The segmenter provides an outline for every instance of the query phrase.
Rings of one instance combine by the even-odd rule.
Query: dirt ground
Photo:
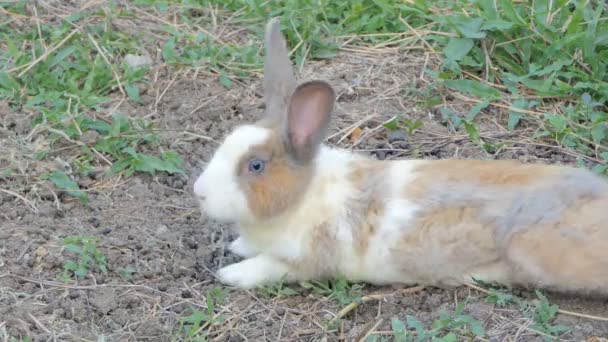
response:
[[[0,336],[29,337],[33,340],[80,341],[167,341],[178,338],[179,318],[195,310],[207,311],[207,291],[220,286],[213,274],[220,266],[239,260],[226,249],[234,234],[231,227],[203,220],[191,193],[192,184],[224,135],[236,125],[250,121],[262,112],[261,79],[255,78],[226,89],[213,77],[185,75],[175,78],[165,70],[142,93],[143,105],[124,102],[117,111],[133,116],[149,117],[162,130],[163,147],[177,151],[185,161],[187,177],[160,174],[154,177],[139,174],[127,179],[78,179],[81,186],[95,189],[89,193],[90,203],[86,208],[72,197],[61,195],[56,199],[49,187],[21,185],[35,197],[36,214],[19,199],[7,193],[0,193]],[[506,113],[495,108],[480,114],[480,132],[487,142],[506,144],[491,155],[467,138],[465,132],[451,132],[438,110],[427,110],[422,104],[428,84],[420,73],[432,60],[421,52],[384,50],[380,53],[362,50],[343,52],[334,60],[308,63],[301,72],[300,79],[320,78],[331,82],[339,96],[329,142],[380,158],[491,158],[553,163],[575,163],[575,158],[568,153],[528,139],[529,133],[524,126],[514,133],[506,131]],[[363,294],[391,293],[383,300],[364,303],[333,327],[326,325],[343,306],[320,295],[304,291],[298,295],[274,298],[259,291],[243,291],[225,288],[226,300],[214,309],[225,318],[222,322],[207,328],[209,341],[355,341],[374,333],[388,337],[392,317],[404,320],[409,314],[429,325],[442,311],[453,312],[456,303],[470,298],[464,311],[483,322],[490,341],[542,341],[543,337],[531,329],[532,320],[524,317],[515,307],[499,308],[485,302],[485,294],[468,288],[448,289],[427,288],[414,293],[399,292],[396,288],[363,286]],[[108,273],[93,270],[82,281],[66,283],[60,279],[64,263],[74,256],[63,248],[62,239],[70,235],[93,236],[99,239],[98,247],[107,257]],[[560,337],[568,341],[592,341],[591,337],[608,337],[608,322],[559,314],[556,322],[570,327],[572,331]],[[2,103],[3,122],[0,131],[3,152],[9,151],[17,158],[25,147],[15,142],[18,135],[29,132],[29,116],[9,111]],[[608,317],[608,300],[551,296],[550,300],[562,309],[584,314]],[[381,124],[398,113],[425,124],[412,134],[390,133]],[[442,94],[458,113],[466,113],[471,105],[449,95]],[[354,142],[350,131],[355,127],[362,128],[362,134]],[[130,280],[120,271],[126,268],[135,270]],[[521,292],[524,297],[534,297],[532,292]],[[37,165],[29,163],[24,167],[35,169]]]

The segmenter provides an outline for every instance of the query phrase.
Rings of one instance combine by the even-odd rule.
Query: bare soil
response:
[[[36,341],[54,340],[63,341],[101,340],[112,341],[168,341],[179,336],[179,319],[195,310],[206,312],[208,290],[221,286],[213,274],[219,267],[239,260],[226,249],[234,234],[231,227],[202,219],[191,192],[192,184],[221,139],[236,125],[249,122],[263,112],[261,80],[257,77],[225,89],[214,77],[183,75],[171,81],[174,74],[164,68],[158,80],[142,91],[143,105],[124,101],[117,111],[133,116],[147,117],[162,129],[163,147],[177,151],[184,159],[188,177],[160,174],[154,177],[138,174],[126,179],[78,179],[82,187],[91,189],[87,208],[71,197],[39,184],[28,184],[27,178],[13,180],[13,184],[0,184],[0,188],[22,188],[34,202],[37,213],[9,192],[0,194],[0,336],[29,337]],[[452,132],[436,109],[426,109],[423,104],[427,83],[420,73],[430,58],[418,51],[344,52],[335,60],[307,63],[299,79],[321,78],[332,83],[339,96],[329,142],[380,158],[496,158],[548,163],[574,163],[576,159],[567,152],[531,141],[525,126],[514,133],[506,130],[507,112],[494,108],[479,115],[481,136],[493,144],[505,144],[491,155],[468,139],[465,132]],[[399,292],[397,288],[364,285],[363,294],[390,293],[384,300],[365,302],[334,327],[325,324],[343,307],[339,303],[307,291],[297,295],[276,298],[259,291],[244,291],[225,288],[227,299],[215,309],[225,320],[207,328],[209,341],[354,341],[373,333],[389,337],[391,319],[412,315],[428,325],[443,311],[453,312],[456,303],[469,298],[465,311],[484,323],[490,341],[542,341],[543,337],[531,329],[532,320],[524,317],[517,307],[499,308],[485,302],[485,294],[468,288],[448,289],[429,288],[413,293]],[[93,268],[84,280],[66,282],[60,279],[65,262],[75,256],[63,248],[62,239],[73,235],[98,237],[98,247],[107,257],[108,270],[105,274]],[[30,131],[29,117],[23,113],[11,112],[4,103],[1,109],[0,140],[3,152],[18,158],[28,148],[19,144],[19,136]],[[608,322],[559,314],[556,323],[567,324],[572,330],[560,337],[568,341],[601,341],[592,337],[608,337]],[[585,299],[551,295],[549,299],[563,309],[585,314],[608,317],[608,300],[593,298]],[[412,134],[390,133],[381,124],[399,113],[425,124]],[[441,93],[456,112],[465,114],[472,104]],[[41,167],[34,162],[23,162],[24,171]],[[123,268],[136,270],[130,278],[124,275]],[[354,127],[362,128],[362,134],[350,135]],[[528,291],[517,294],[534,299],[534,294]]]

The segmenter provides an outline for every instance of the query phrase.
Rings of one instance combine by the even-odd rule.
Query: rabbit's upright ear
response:
[[[287,123],[286,127],[288,152],[295,161],[301,164],[308,164],[314,157],[325,136],[326,131],[330,121],[330,117],[333,110],[335,99],[335,93],[331,86],[327,83],[322,81],[311,81],[298,86],[295,90],[289,102]]]
[[[285,116],[289,99],[297,84],[285,41],[281,33],[279,19],[273,18],[268,23],[266,27],[266,38],[265,36],[266,52],[264,66],[264,87],[266,110],[266,118],[273,120],[284,121]]]

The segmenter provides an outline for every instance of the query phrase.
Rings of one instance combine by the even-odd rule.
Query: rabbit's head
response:
[[[278,19],[272,19],[266,27],[266,51],[264,71],[265,116],[256,123],[239,126],[225,138],[194,185],[194,192],[200,203],[202,211],[212,219],[224,221],[238,221],[242,222],[267,220],[282,214],[298,202],[306,191],[314,172],[317,152],[323,141],[335,100],[335,93],[330,85],[322,81],[311,81],[297,85],[285,42],[280,31],[280,25]]]

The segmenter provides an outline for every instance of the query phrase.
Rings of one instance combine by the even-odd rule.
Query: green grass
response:
[[[272,16],[281,16],[284,31],[294,52],[293,59],[300,66],[308,59],[334,57],[337,50],[339,37],[358,35],[363,42],[372,44],[394,39],[396,34],[402,34],[410,39],[402,39],[399,44],[421,44],[416,40],[423,39],[425,48],[441,57],[440,69],[425,71],[436,80],[429,88],[433,90],[425,100],[432,106],[439,106],[444,117],[455,130],[464,127],[470,138],[488,151],[498,149],[481,138],[474,118],[484,109],[498,105],[508,111],[508,129],[513,130],[524,124],[534,127],[534,139],[549,142],[576,152],[581,165],[585,162],[597,173],[606,173],[608,158],[608,115],[605,110],[608,99],[608,35],[607,4],[602,1],[548,1],[521,2],[484,0],[473,1],[449,0],[430,3],[425,1],[363,0],[337,2],[326,0],[273,0],[185,1],[180,2],[185,11],[196,7],[213,5],[231,12],[231,25],[244,24],[257,39],[262,36],[265,21]],[[455,113],[442,103],[440,95],[454,91],[465,94],[473,105],[468,113]],[[250,66],[258,68],[260,62],[251,55]],[[405,130],[412,130],[412,123],[405,123]]]
[[[494,304],[500,307],[505,307],[513,305],[517,306],[524,316],[532,319],[534,323],[529,328],[544,334],[545,340],[549,341],[562,334],[570,331],[570,327],[554,323],[559,309],[558,305],[550,303],[547,297],[539,290],[534,291],[539,300],[533,301],[525,300],[519,297],[513,295],[507,291],[500,289],[492,289],[490,293],[486,298],[486,302]]]
[[[92,268],[96,268],[103,273],[107,273],[107,258],[97,247],[97,239],[92,237],[72,236],[63,239],[64,249],[76,258],[67,259],[64,264],[64,272],[61,277],[63,280],[69,280],[73,275],[81,279],[85,278]]]
[[[296,63],[300,68],[309,59],[334,58],[341,42],[356,36],[351,44],[417,45],[441,60],[439,68],[425,71],[433,81],[427,88],[411,95],[421,97],[426,106],[438,108],[451,128],[464,131],[487,152],[501,148],[483,139],[476,122],[477,115],[492,106],[499,106],[508,113],[508,130],[532,127],[535,140],[559,146],[578,156],[579,165],[589,167],[599,174],[608,173],[608,115],[605,110],[608,99],[608,35],[607,4],[601,1],[538,0],[533,2],[444,0],[439,2],[382,0],[331,1],[327,0],[197,0],[165,1],[137,0],[128,8],[109,1],[105,9],[88,9],[57,20],[37,22],[26,9],[26,1],[3,3],[0,30],[0,100],[7,100],[12,109],[33,117],[33,137],[45,137],[45,143],[34,144],[31,153],[35,160],[50,161],[70,145],[72,174],[56,169],[30,176],[46,181],[87,203],[87,189],[81,189],[76,179],[90,174],[100,166],[106,169],[105,175],[166,172],[184,173],[180,156],[160,148],[158,131],[152,123],[111,109],[120,97],[137,104],[142,102],[140,88],[152,78],[147,67],[133,69],[123,61],[126,54],[141,54],[141,49],[157,43],[164,67],[174,71],[188,69],[214,76],[226,87],[232,87],[235,81],[261,75],[264,26],[269,17],[279,16]],[[144,10],[158,18],[154,37],[144,30],[132,32],[115,24],[126,21],[140,22],[151,17],[143,14]],[[442,100],[451,92],[463,94],[472,107],[467,113],[455,113]],[[246,29],[226,42],[208,33],[208,28],[216,24]],[[412,132],[421,126],[404,116],[386,128]],[[0,179],[11,180],[19,166],[10,165],[0,168]],[[163,19],[163,14],[174,19],[177,25]],[[95,132],[93,141],[87,140],[88,132]]]
[[[308,293],[312,295],[320,296],[334,301],[342,305],[347,305],[353,302],[360,302],[361,300],[363,285],[351,282],[341,275],[333,278],[322,280],[301,282],[297,284],[287,284],[284,278],[276,282],[263,285],[258,288],[259,293],[268,298],[280,298]]]
[[[363,284],[353,283],[343,276],[338,276],[329,280],[304,282],[300,285],[304,288],[308,290],[313,294],[322,296],[335,301],[343,305],[347,305],[354,302],[361,302]]]
[[[207,308],[204,312],[194,308],[190,310],[189,314],[180,318],[179,327],[171,340],[176,341],[201,342],[209,340],[205,336],[208,329],[211,325],[220,324],[224,321],[224,317],[220,314],[216,313],[218,306],[222,306],[225,300],[226,294],[221,288],[215,288],[208,291],[206,295],[206,304]]]
[[[407,342],[414,341],[418,342],[427,341],[445,342],[460,341],[464,339],[471,340],[475,337],[482,338],[487,336],[483,324],[471,316],[463,313],[466,305],[465,301],[457,304],[454,313],[441,312],[439,318],[433,321],[430,327],[426,326],[415,317],[407,315],[405,322],[397,318],[393,318],[391,322],[393,337],[395,342]],[[367,341],[383,341],[382,337],[375,335],[371,335]]]
[[[81,189],[73,179],[78,176],[87,176],[98,166],[107,166],[112,163],[105,174],[109,176],[122,171],[128,176],[136,172],[145,172],[153,174],[159,171],[174,173],[183,173],[181,159],[175,152],[159,150],[158,138],[153,125],[145,120],[136,118],[128,113],[113,112],[107,106],[122,93],[127,101],[140,102],[139,87],[148,71],[145,67],[133,69],[126,64],[123,57],[128,53],[138,54],[138,37],[113,29],[114,20],[129,18],[134,14],[110,5],[107,11],[95,10],[76,12],[64,19],[46,22],[41,20],[39,25],[29,25],[35,20],[22,19],[32,17],[26,12],[25,1],[0,4],[6,16],[1,17],[8,25],[0,25],[1,48],[0,53],[0,100],[7,101],[12,110],[33,116],[32,127],[35,137],[45,137],[45,143],[35,145],[31,152],[33,160],[46,161],[75,149],[77,153],[70,153],[69,163],[74,174],[68,174],[62,169],[29,176],[51,181],[55,186],[87,203],[86,189]],[[9,178],[14,172],[10,164],[0,171],[4,178]],[[92,133],[93,141],[84,139]],[[14,23],[18,20],[24,20],[21,25]]]

